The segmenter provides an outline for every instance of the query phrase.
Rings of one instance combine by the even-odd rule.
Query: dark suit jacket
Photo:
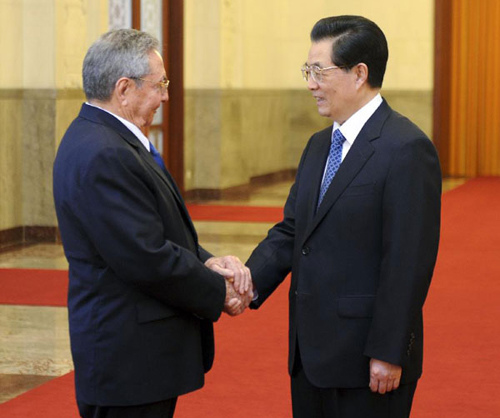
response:
[[[211,255],[199,247],[196,233],[181,197],[168,174],[162,171],[138,139],[116,118],[102,110],[83,104],[80,114],[70,126],[61,142],[54,165],[54,198],[64,250],[69,263],[69,289],[68,302],[71,346],[75,369],[77,400],[93,405],[128,405],[149,403],[167,399],[200,388],[204,381],[204,374],[211,366],[214,354],[212,321],[216,321],[221,314],[225,297],[225,286],[223,278],[205,267],[202,262]]]
[[[367,387],[369,380],[369,359],[373,358],[401,365],[403,369],[402,383],[416,381],[422,372],[422,308],[432,276],[438,248],[440,217],[441,173],[435,148],[426,135],[407,119],[392,110],[384,101],[362,129],[333,180],[318,211],[316,209],[320,185],[331,139],[332,127],[313,135],[302,156],[295,181],[285,205],[283,221],[272,228],[267,237],[254,251],[248,262],[259,296],[253,307],[257,307],[265,301],[291,270],[292,274],[289,297],[290,311],[289,371],[293,368],[297,341],[305,373],[312,383],[319,387]]]

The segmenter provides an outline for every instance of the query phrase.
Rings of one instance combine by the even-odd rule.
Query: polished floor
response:
[[[44,307],[0,305],[0,403],[5,402],[31,389],[72,370],[72,364],[69,345],[66,307]],[[267,223],[213,222],[195,222],[201,244],[216,255],[233,254],[245,261],[257,243],[265,236],[267,231],[272,225]],[[39,244],[7,252],[0,253],[0,268],[68,269],[61,245],[51,244]],[[291,184],[287,182],[255,189],[248,200],[207,202],[211,204],[269,206],[283,206]],[[444,190],[448,190],[462,184],[464,179],[444,181]]]

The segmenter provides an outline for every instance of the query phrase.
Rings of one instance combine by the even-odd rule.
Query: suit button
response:
[[[302,254],[304,255],[308,255],[310,252],[310,248],[306,246],[305,245],[302,249]]]

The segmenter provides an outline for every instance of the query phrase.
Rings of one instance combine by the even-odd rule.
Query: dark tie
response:
[[[151,142],[150,143],[150,152],[152,156],[158,165],[163,171],[168,179],[171,186],[177,195],[178,199],[182,202],[182,205],[184,205],[181,193],[180,192],[175,181],[167,169],[161,156],[157,149],[155,148]]]
[[[163,171],[168,179],[168,183],[176,196],[179,203],[183,210],[182,211],[185,218],[191,229],[197,246],[198,239],[197,234],[185,205],[184,201],[175,181],[171,175],[168,171],[160,154],[150,141],[150,152],[154,159],[158,165]]]
[[[339,167],[341,163],[342,153],[342,149],[345,139],[339,129],[336,129],[333,134],[327,163],[327,167],[324,178],[323,182],[320,189],[320,193],[317,206],[319,207],[329,186]]]
[[[162,158],[160,154],[156,148],[155,148],[151,142],[150,143],[150,151],[152,155],[156,162],[165,173],[166,171],[166,167]]]

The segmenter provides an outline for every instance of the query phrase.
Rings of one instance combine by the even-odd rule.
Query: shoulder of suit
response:
[[[389,118],[395,129],[396,129],[406,133],[411,136],[424,137],[428,139],[428,136],[424,133],[420,127],[419,127],[407,117],[400,114],[396,112]]]
[[[134,134],[117,118],[111,114],[101,109],[85,104],[84,103],[76,121],[83,123],[87,123],[95,127],[96,132],[101,130],[101,129],[107,133],[103,136],[107,138],[109,134],[114,142],[114,137],[120,137],[124,139],[126,143],[133,146],[135,148],[139,148],[140,142]],[[124,143],[119,145],[125,145]]]
[[[329,137],[331,137],[332,133],[333,125],[331,125],[327,127],[320,131],[316,132],[317,135],[325,135]]]
[[[321,130],[316,132],[311,136],[310,140],[314,139],[315,138],[325,138],[323,137],[331,138],[332,133],[333,125],[331,125]]]
[[[401,139],[404,138],[410,139],[411,138],[424,138],[429,139],[427,135],[413,122],[407,117],[403,115],[396,111],[389,108],[390,110],[388,115],[384,123],[382,133],[389,133]]]
[[[102,122],[96,121],[80,115],[72,123],[68,128],[61,141],[60,148],[74,149],[78,154],[82,154],[77,158],[89,157],[94,156],[102,152],[106,152],[114,150],[117,151],[121,149],[129,152],[139,147],[131,147],[131,140],[125,140],[119,130],[113,126]]]

